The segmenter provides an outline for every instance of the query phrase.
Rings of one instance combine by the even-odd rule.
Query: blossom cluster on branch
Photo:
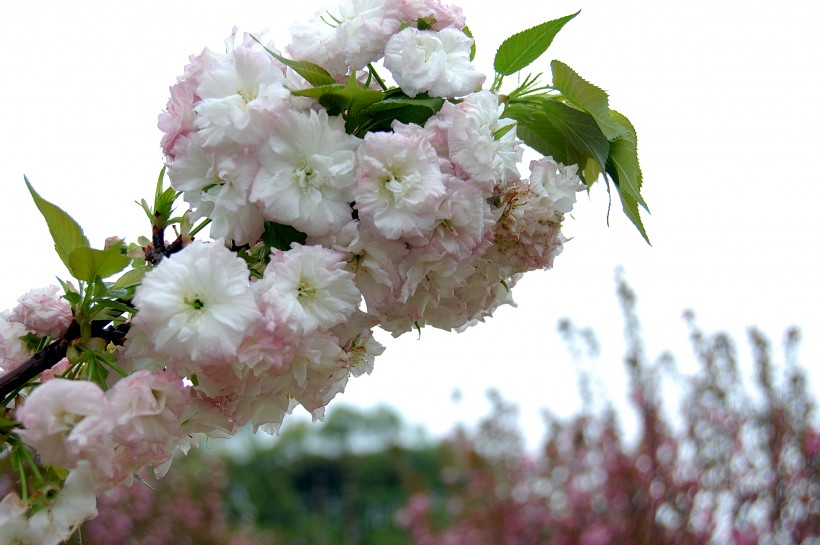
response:
[[[132,480],[146,465],[162,476],[176,451],[186,452],[201,437],[228,437],[245,425],[273,433],[298,404],[318,418],[351,377],[370,372],[383,347],[372,336],[376,325],[396,335],[427,326],[459,331],[489,317],[500,304],[512,304],[510,290],[524,271],[550,268],[564,244],[560,225],[580,192],[602,175],[617,188],[627,214],[645,237],[636,209],[642,202],[635,132],[627,118],[609,109],[606,94],[555,60],[552,86],[542,85],[532,76],[506,95],[499,94],[504,76],[518,72],[540,56],[572,15],[539,25],[505,40],[495,58],[496,77],[488,89],[473,65],[474,43],[460,8],[432,0],[351,0],[293,29],[292,41],[282,52],[262,37],[233,31],[222,53],[207,49],[190,59],[158,121],[166,160],[152,203],[141,203],[151,224],[151,236],[130,244],[113,237],[95,250],[72,217],[28,187],[54,238],[56,250],[76,283],[32,291],[0,318],[0,393],[6,408],[0,431],[20,480],[20,495],[10,494],[0,505],[4,542],[58,543],[83,519],[94,514],[93,501],[74,502],[76,510],[58,514],[59,499],[73,483],[93,496]],[[531,162],[527,178],[518,172],[525,143],[546,156]],[[184,214],[173,216],[179,196],[188,204]],[[198,234],[208,226],[210,241]],[[172,226],[177,238],[164,239]]]

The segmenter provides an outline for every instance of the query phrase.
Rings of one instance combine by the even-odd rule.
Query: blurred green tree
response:
[[[273,531],[284,544],[334,545],[338,544],[389,545],[407,543],[407,535],[394,524],[395,514],[414,492],[434,493],[442,488],[440,481],[441,447],[433,443],[407,440],[413,433],[394,410],[382,407],[367,412],[344,406],[336,406],[323,424],[298,423],[285,429],[271,448],[253,448],[247,456],[227,461],[227,470],[231,477],[228,487],[228,500],[233,516]]]

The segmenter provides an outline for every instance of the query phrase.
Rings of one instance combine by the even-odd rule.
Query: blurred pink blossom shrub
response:
[[[635,443],[625,440],[612,411],[596,413],[589,408],[567,422],[548,416],[548,432],[540,454],[534,457],[525,454],[515,419],[515,407],[493,394],[494,410],[474,435],[462,430],[451,439],[450,462],[441,469],[447,492],[415,494],[396,518],[417,545],[587,545],[806,544],[820,544],[820,436],[813,415],[814,404],[795,359],[800,334],[795,328],[786,334],[784,380],[778,382],[767,339],[756,328],[751,330],[756,392],[745,387],[733,341],[724,332],[708,336],[697,327],[691,312],[686,314],[700,371],[686,381],[680,426],[662,412],[661,381],[673,375],[668,357],[656,365],[648,365],[642,346],[633,292],[621,281],[619,294],[626,318],[628,349],[625,361],[632,388],[630,400],[639,418],[639,437]],[[590,335],[565,321],[560,328],[571,344]],[[582,396],[592,401],[583,379]]]

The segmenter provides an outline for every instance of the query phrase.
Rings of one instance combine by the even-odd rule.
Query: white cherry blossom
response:
[[[451,28],[445,28],[439,31],[417,29],[409,26],[394,36],[386,43],[384,65],[392,74],[404,93],[412,97],[424,92],[437,97],[454,97],[466,95],[475,91],[484,83],[485,76],[475,70],[470,60],[470,52],[473,40],[461,31]]]
[[[163,260],[157,267],[145,274],[133,300],[139,311],[131,323],[134,328],[145,330],[158,354],[198,361],[233,356],[251,325],[259,319],[260,314],[249,286],[247,265],[219,240],[212,243],[196,241],[177,253]]]
[[[292,226],[309,235],[322,236],[339,229],[351,220],[355,166],[355,151],[359,140],[345,133],[343,120],[338,116],[330,117],[325,110],[304,112],[290,110],[280,117],[267,142],[258,152],[261,168],[254,181],[249,200],[258,203],[267,219]]]

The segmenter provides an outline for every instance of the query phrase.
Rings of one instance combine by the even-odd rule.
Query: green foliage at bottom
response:
[[[406,532],[396,526],[395,517],[413,492],[440,490],[441,446],[406,446],[401,435],[408,430],[395,413],[387,409],[364,412],[338,406],[323,425],[302,424],[287,428],[271,448],[253,450],[249,456],[229,461],[227,469],[230,479],[228,498],[232,516],[271,531],[286,545],[308,544],[315,545],[347,544],[374,545],[397,545],[409,543]]]

